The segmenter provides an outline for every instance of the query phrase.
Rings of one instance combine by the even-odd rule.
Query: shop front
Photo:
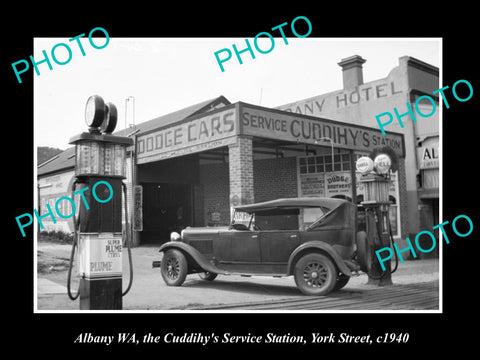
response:
[[[440,169],[439,158],[439,136],[428,136],[421,139],[418,144],[417,151],[417,157],[419,173],[419,186],[418,190],[419,204],[419,211],[420,221],[424,228],[433,228],[436,224],[440,223],[439,212],[439,199],[440,177],[439,173]],[[438,247],[433,251],[424,257],[438,257]],[[435,234],[438,239],[438,228]]]
[[[134,234],[137,244],[149,242],[162,243],[169,240],[169,232],[189,226],[221,226],[229,224],[234,206],[279,198],[305,196],[340,197],[360,203],[364,191],[358,181],[360,175],[355,173],[355,162],[357,158],[372,151],[375,147],[390,146],[399,157],[399,170],[394,175],[390,191],[392,206],[391,218],[395,235],[402,236],[402,229],[406,229],[406,216],[402,216],[402,204],[406,202],[405,184],[405,149],[403,135],[390,132],[385,136],[377,129],[238,102],[233,104],[228,103],[214,109],[198,113],[167,125],[160,125],[135,135],[134,169],[127,180],[130,186],[142,186],[141,210],[133,206],[133,213],[142,211],[142,226]]]

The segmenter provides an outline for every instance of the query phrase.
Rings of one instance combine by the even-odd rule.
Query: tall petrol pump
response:
[[[132,278],[132,266],[129,240],[126,188],[122,180],[126,178],[125,167],[126,147],[133,144],[133,140],[127,137],[111,135],[117,123],[117,111],[115,105],[105,102],[100,96],[94,95],[88,99],[85,111],[85,118],[89,130],[70,138],[70,144],[74,144],[76,149],[75,176],[72,192],[81,196],[78,215],[75,219],[75,234],[68,277],[68,294],[73,301],[80,296],[80,309],[105,310],[122,309],[122,297],[130,289]],[[125,242],[129,250],[130,278],[128,288],[122,295],[122,260],[123,234],[127,237]],[[80,278],[79,291],[73,296],[70,289],[71,271],[76,246],[78,249],[78,270]],[[122,235],[122,191],[125,198],[125,230]]]
[[[392,285],[391,274],[396,270],[398,263],[398,258],[394,269],[392,271],[390,259],[384,263],[385,271],[383,271],[375,254],[375,251],[393,244],[393,239],[389,217],[389,209],[390,205],[389,196],[389,191],[391,180],[391,171],[396,171],[398,167],[398,161],[396,155],[390,147],[375,148],[369,156],[362,157],[357,160],[356,168],[362,175],[360,181],[365,187],[364,199],[361,203],[365,210],[366,232],[361,231],[357,235],[357,255],[361,270],[367,273],[368,277],[368,284],[383,286]]]

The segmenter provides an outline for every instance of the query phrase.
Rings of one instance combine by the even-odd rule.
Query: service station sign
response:
[[[137,150],[138,154],[137,163],[143,163],[171,158],[208,150],[224,146],[235,142],[234,135],[236,135],[236,109],[229,105],[228,109],[219,111],[212,111],[200,117],[192,118],[187,121],[163,128],[151,133],[139,136],[137,146]]]
[[[321,145],[327,144],[323,139],[330,138],[336,147],[368,152],[379,146],[388,146],[394,150],[399,157],[404,157],[404,142],[402,134],[388,132],[384,137],[381,132],[376,129],[313,117],[309,116],[301,115],[244,104],[242,103],[240,117],[240,131],[242,134],[308,144]]]
[[[389,146],[396,152],[399,157],[404,157],[404,140],[402,134],[388,132],[385,136],[377,129],[334,121],[311,116],[294,114],[287,112],[239,102],[188,118],[180,122],[140,135],[137,140],[137,163],[141,164],[214,149],[235,143],[237,135],[245,135],[262,138],[266,138],[306,144],[325,145],[325,138],[331,139],[335,147],[365,151],[371,151],[374,147]]]

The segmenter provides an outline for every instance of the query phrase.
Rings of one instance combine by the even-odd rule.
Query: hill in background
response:
[[[46,147],[37,147],[37,165],[41,164],[56,155],[64,151],[60,149],[56,148]]]

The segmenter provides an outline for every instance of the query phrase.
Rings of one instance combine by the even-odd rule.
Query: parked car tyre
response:
[[[213,281],[217,276],[217,274],[216,273],[208,272],[203,272],[198,274],[201,279],[204,280],[209,281]]]
[[[185,255],[181,251],[174,249],[165,251],[161,264],[161,273],[163,278],[165,282],[168,286],[181,286],[185,280],[188,272],[188,264]]]
[[[341,289],[349,282],[350,278],[350,277],[344,274],[340,274],[337,278],[336,285],[335,283],[334,290],[339,290]]]
[[[331,292],[334,288],[337,281],[338,272],[333,262],[325,255],[317,253],[311,253],[302,257],[296,262],[294,270],[294,278],[297,286],[301,292],[307,295],[325,295]]]

